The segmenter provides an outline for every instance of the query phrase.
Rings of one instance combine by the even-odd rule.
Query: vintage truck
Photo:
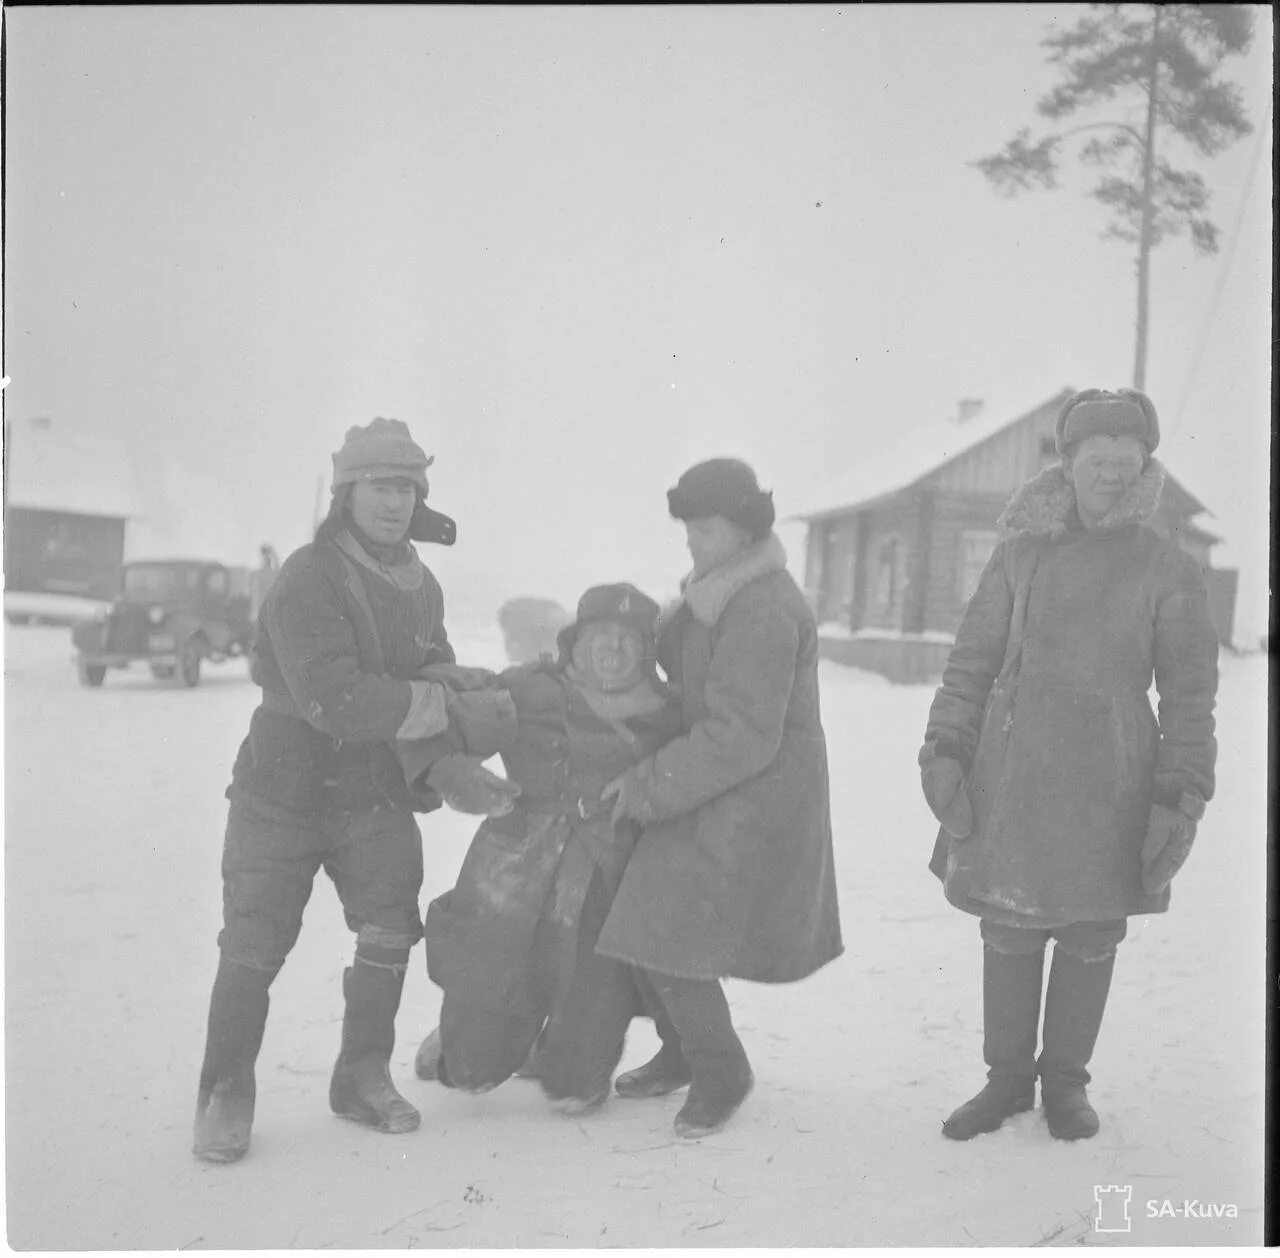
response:
[[[203,660],[217,663],[249,653],[258,609],[275,573],[274,555],[265,547],[263,567],[253,570],[202,559],[144,560],[123,565],[123,590],[105,615],[72,628],[79,679],[85,686],[102,686],[107,670],[145,662],[156,679],[175,679],[188,688],[199,684]]]

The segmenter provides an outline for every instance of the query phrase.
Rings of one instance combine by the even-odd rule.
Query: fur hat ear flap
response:
[[[419,488],[416,497],[415,507],[410,521],[409,536],[411,540],[424,543],[451,546],[456,543],[457,529],[456,522],[450,517],[427,506],[425,490]]]

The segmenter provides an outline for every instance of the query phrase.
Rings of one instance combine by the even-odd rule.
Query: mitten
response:
[[[505,690],[475,690],[449,695],[447,702],[450,724],[461,736],[467,752],[482,759],[507,749],[516,732],[517,716],[514,703],[509,692]]]
[[[1195,838],[1197,826],[1196,821],[1182,811],[1154,802],[1150,811],[1147,831],[1142,847],[1141,856],[1143,889],[1149,894],[1155,895],[1164,891],[1187,859]]]
[[[426,774],[426,783],[438,793],[449,807],[461,813],[497,817],[505,815],[513,809],[515,799],[521,794],[520,786],[486,770],[478,758],[451,754],[435,762]]]
[[[972,808],[965,785],[965,773],[961,764],[949,756],[935,756],[921,764],[921,777],[922,787],[927,803],[944,830],[955,839],[965,839],[972,833],[973,823]]]

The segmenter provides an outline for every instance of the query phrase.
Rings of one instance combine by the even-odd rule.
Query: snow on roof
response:
[[[1065,401],[1074,390],[1067,387],[1036,405],[1019,411],[1002,408],[992,408],[962,422],[949,418],[909,430],[897,443],[860,460],[843,476],[820,489],[793,514],[790,518],[809,518],[860,506],[903,490],[957,457],[1035,412]]]
[[[15,423],[6,426],[6,505],[97,516],[122,517],[137,515],[140,511],[132,469],[124,452],[97,438],[59,433],[57,424]]]

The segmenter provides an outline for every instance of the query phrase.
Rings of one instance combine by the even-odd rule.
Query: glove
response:
[[[509,691],[488,689],[467,691],[448,695],[447,704],[451,727],[461,736],[467,753],[483,759],[507,749],[516,732],[517,719],[515,706]]]
[[[937,756],[925,761],[921,767],[922,788],[928,805],[944,830],[953,838],[964,839],[969,837],[973,828],[972,808],[965,785],[965,773],[961,763],[948,756]]]
[[[1156,803],[1151,807],[1147,832],[1141,849],[1142,881],[1143,889],[1149,894],[1159,894],[1167,888],[1188,857],[1196,835],[1197,823],[1181,811]]]
[[[440,795],[446,805],[459,813],[497,817],[509,814],[521,792],[519,785],[489,772],[478,758],[460,755],[449,755],[437,760],[426,773],[426,783]]]

